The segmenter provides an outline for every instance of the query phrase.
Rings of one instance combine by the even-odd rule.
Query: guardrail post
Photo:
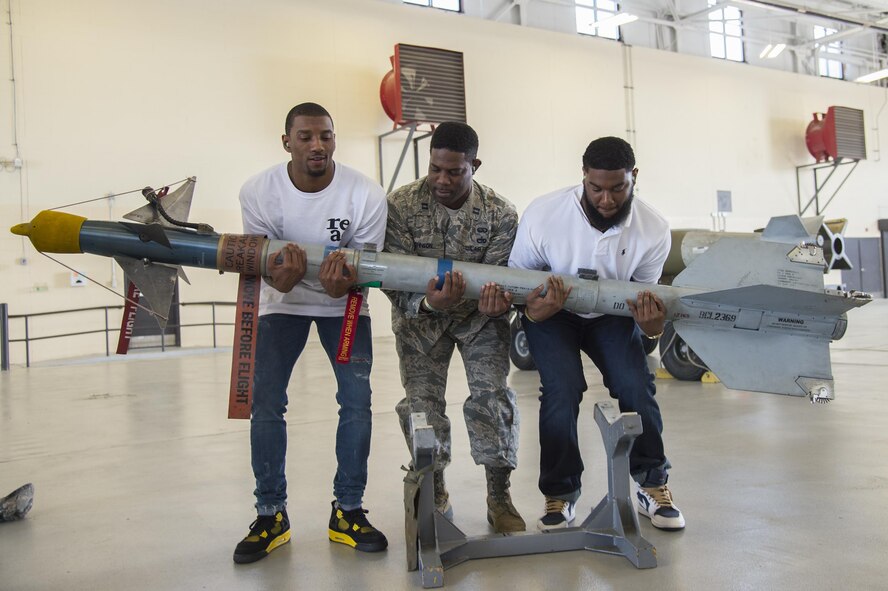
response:
[[[30,366],[30,353],[29,346],[30,348],[29,333],[29,317],[26,315],[24,318],[24,324],[25,336],[24,343],[25,341],[26,363],[26,367],[29,368]]]
[[[0,371],[9,371],[9,328],[8,323],[9,319],[8,308],[8,303],[0,303]]]
[[[104,309],[105,331],[105,339],[106,353],[106,357],[110,356],[109,331],[109,322],[108,309],[107,305]]]

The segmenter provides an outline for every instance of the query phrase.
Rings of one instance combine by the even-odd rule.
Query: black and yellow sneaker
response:
[[[289,521],[286,511],[280,511],[272,516],[260,516],[251,524],[249,533],[236,547],[233,557],[235,563],[251,563],[263,558],[276,548],[289,542],[291,534]]]
[[[375,552],[385,550],[387,546],[387,539],[383,534],[370,524],[366,517],[367,511],[361,508],[345,511],[338,506],[337,502],[333,501],[333,506],[328,531],[330,540],[335,542],[342,543],[364,552]]]

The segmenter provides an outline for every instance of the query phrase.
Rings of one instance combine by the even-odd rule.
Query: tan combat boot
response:
[[[449,494],[446,488],[444,478],[444,474],[443,469],[433,471],[434,485],[434,496],[435,508],[445,516],[449,520],[453,520],[453,509],[449,499]]]
[[[517,532],[526,530],[526,524],[512,503],[509,491],[511,468],[494,468],[485,466],[488,493],[487,500],[488,508],[487,519],[497,533]]]

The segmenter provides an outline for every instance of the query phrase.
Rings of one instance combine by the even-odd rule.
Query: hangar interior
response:
[[[415,160],[409,149],[398,177],[391,176],[410,131],[392,123],[380,103],[380,87],[398,43],[462,53],[467,120],[481,136],[479,180],[509,198],[521,213],[536,196],[579,181],[581,151],[594,136],[615,135],[630,139],[638,156],[640,194],[676,227],[751,233],[773,216],[796,214],[817,192],[823,216],[848,219],[843,234],[855,253],[855,271],[830,271],[826,285],[860,285],[877,296],[872,303],[848,313],[848,333],[831,347],[836,400],[816,407],[802,398],[729,390],[723,384],[658,379],[674,495],[689,524],[680,534],[656,530],[642,518],[642,533],[657,549],[657,568],[638,570],[621,557],[579,552],[473,561],[445,571],[445,587],[460,589],[502,588],[831,589],[841,587],[878,588],[884,579],[880,550],[888,541],[883,499],[888,478],[886,415],[880,400],[881,379],[888,377],[888,317],[885,299],[886,168],[880,161],[888,86],[877,74],[886,68],[887,3],[860,2],[520,0],[291,0],[158,2],[5,0],[0,79],[0,216],[9,226],[56,206],[91,219],[115,220],[144,203],[137,190],[197,177],[191,220],[212,224],[220,233],[241,231],[238,190],[246,178],[286,157],[280,150],[281,123],[291,105],[309,100],[324,104],[334,116],[338,159],[387,186],[405,184],[427,165],[427,143],[419,139]],[[162,352],[155,341],[123,358],[105,354],[116,338],[123,273],[107,257],[60,255],[66,268],[36,252],[25,239],[4,232],[0,237],[0,303],[7,304],[10,367],[0,373],[0,495],[28,481],[36,486],[34,509],[21,521],[0,524],[0,589],[419,589],[419,575],[405,571],[401,466],[409,461],[393,408],[403,395],[386,297],[370,292],[374,340],[372,453],[365,505],[391,545],[385,554],[361,554],[326,540],[336,414],[335,384],[322,348],[313,337],[290,380],[288,475],[293,541],[256,565],[233,565],[230,554],[253,517],[248,422],[226,419],[233,309],[195,304],[235,299],[235,275],[195,269],[177,288],[181,329]],[[460,406],[468,391],[457,355],[449,371],[448,406],[453,425],[454,461],[447,472],[458,527],[471,534],[486,534],[483,470],[472,463]],[[509,378],[522,414],[518,468],[512,478],[512,498],[530,525],[539,516],[538,373],[513,369]],[[818,163],[806,147],[806,125],[833,105],[861,111],[865,158]],[[607,488],[601,440],[592,416],[593,403],[608,396],[592,364],[579,427],[586,465],[579,514],[590,511]],[[57,316],[46,312],[87,309]]]

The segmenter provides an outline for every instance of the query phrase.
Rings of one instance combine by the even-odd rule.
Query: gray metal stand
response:
[[[423,413],[411,415],[415,473],[423,473],[429,477],[420,479],[416,518],[416,535],[407,534],[408,566],[410,554],[417,555],[423,588],[440,587],[444,584],[443,570],[473,559],[578,550],[586,550],[624,556],[638,568],[651,568],[656,566],[655,548],[640,535],[637,513],[630,497],[629,451],[635,439],[642,431],[641,420],[636,413],[620,413],[610,401],[595,403],[594,417],[601,431],[607,456],[608,493],[583,522],[581,526],[536,532],[523,532],[468,537],[435,509],[431,467],[434,461],[436,444],[433,429],[427,424]]]
[[[414,136],[418,130],[420,123],[413,122],[402,126],[398,126],[391,131],[378,136],[379,172],[379,181],[385,188],[386,184],[383,162],[383,139],[388,136],[406,130],[408,134],[400,153],[400,155],[391,178],[388,184],[387,193],[389,193],[393,190],[406,155],[411,141],[413,142],[414,179],[419,179],[419,156],[418,145],[419,141],[432,135],[432,131],[424,132],[420,132],[420,135]]]

